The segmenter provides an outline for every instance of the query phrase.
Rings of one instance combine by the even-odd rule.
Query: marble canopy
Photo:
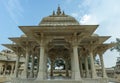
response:
[[[114,46],[116,44],[112,43],[103,43],[111,37],[109,36],[101,36],[95,35],[95,31],[98,27],[98,25],[81,25],[74,17],[67,15],[66,15],[64,11],[62,12],[59,6],[56,13],[53,10],[53,14],[49,16],[43,18],[41,22],[36,26],[19,26],[19,27],[22,31],[25,34],[20,37],[14,37],[8,38],[14,42],[14,44],[2,44],[5,46],[13,50],[18,56],[23,55],[25,56],[25,66],[22,75],[21,79],[35,78],[37,80],[46,80],[50,75],[50,77],[54,77],[54,63],[56,59],[64,59],[65,63],[65,71],[66,77],[73,80],[73,81],[69,83],[75,83],[76,80],[77,82],[78,83],[82,83],[82,80],[84,80],[84,83],[88,83],[89,82],[83,79],[84,78],[92,78],[95,82],[94,78],[100,81],[93,83],[100,83],[101,81],[100,82],[101,79],[106,80],[102,83],[107,83],[106,78],[107,78],[105,70],[104,65],[103,55],[106,50]],[[99,55],[102,69],[101,68],[102,75],[100,80],[98,78],[96,71],[94,61],[95,63],[94,57],[96,57],[96,55]],[[47,71],[47,63],[48,57],[51,63],[50,71],[51,72]],[[19,61],[16,61],[16,70],[15,77],[19,77],[17,76]],[[28,66],[30,62],[32,64],[28,70]],[[35,58],[37,61],[36,65],[35,63]],[[45,81],[45,83],[49,83],[49,81]],[[70,68],[67,68],[69,64]],[[32,60],[31,62],[28,60]],[[17,79],[16,82],[14,83],[17,83]],[[89,58],[90,62],[88,60]],[[19,49],[17,50],[14,49]],[[49,75],[47,74],[50,73]]]

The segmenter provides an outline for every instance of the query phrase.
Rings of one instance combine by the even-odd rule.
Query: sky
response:
[[[115,42],[116,38],[120,38],[120,0],[0,0],[0,44],[13,43],[7,38],[12,37],[20,37],[23,33],[18,27],[18,26],[31,25],[38,25],[41,20],[43,17],[51,15],[54,10],[55,12],[59,4],[61,8],[61,10],[65,11],[65,13],[74,17],[79,21],[81,25],[94,24],[98,24],[99,26],[95,32],[96,33],[100,36],[111,36],[111,38],[105,42],[108,43]],[[114,51],[107,50],[104,54],[104,59],[105,67],[111,67],[115,65],[116,63],[116,57],[120,56],[118,52]],[[1,45],[0,46],[0,51],[6,48]]]

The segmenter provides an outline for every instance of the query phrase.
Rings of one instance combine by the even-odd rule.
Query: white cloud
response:
[[[116,1],[112,0],[104,0],[103,2],[103,0],[100,2],[102,3],[97,6],[96,5],[94,6],[92,5],[89,10],[89,14],[91,15],[91,19],[90,20],[94,22],[94,20],[99,23],[102,27],[99,27],[97,31],[99,33],[101,34],[99,35],[110,35],[111,37],[108,41],[108,42],[115,41],[116,37],[120,37],[120,30],[119,26],[120,28],[120,22],[119,24],[120,20],[120,10],[119,12],[120,4],[119,6],[120,1],[114,0]],[[116,52],[106,51],[105,55],[104,53],[105,66],[108,67],[114,66],[116,63],[116,58],[118,55],[118,53]],[[102,29],[99,29],[100,28]],[[99,31],[100,30],[102,31]]]
[[[98,24],[98,23],[95,16],[94,17],[90,15],[85,14],[81,19],[80,22],[80,24]]]
[[[80,20],[80,24],[98,24],[100,25],[97,30],[96,33],[98,33],[100,35],[111,36],[111,37],[107,42],[115,41],[115,40],[118,36],[120,39],[120,22],[119,24],[120,20],[120,0],[82,0],[84,1],[80,1],[78,5],[75,5],[75,8],[79,10],[77,12],[75,11],[73,10],[73,16],[79,20]],[[105,61],[105,66],[108,67],[115,65],[116,58],[118,55],[118,53],[116,52],[107,51],[104,55]],[[78,19],[78,17],[81,17],[81,19]],[[72,1],[71,3],[73,3]],[[75,15],[74,13],[75,12]]]
[[[90,18],[90,15],[85,14],[81,19],[80,22],[83,24],[87,22]]]
[[[120,25],[120,10],[119,12],[120,4],[119,6],[120,2],[119,0],[96,0],[98,1],[94,0],[84,0],[83,2],[79,2],[81,3],[77,6],[75,7],[77,8],[79,8],[77,9],[81,11],[78,11],[76,13],[76,10],[74,14],[73,12],[73,16],[79,20],[80,20],[80,23],[83,24],[101,24],[99,25],[103,27],[99,27],[105,31],[102,32],[100,31],[96,31],[99,33],[104,35],[108,35],[107,34],[112,36],[113,38],[120,37],[118,36],[120,33],[120,27],[119,29]],[[81,13],[82,10],[82,13],[84,13],[82,16]],[[78,19],[78,17],[81,17],[81,19]],[[106,33],[102,33],[104,32],[108,32]],[[87,11],[89,12],[86,12]]]

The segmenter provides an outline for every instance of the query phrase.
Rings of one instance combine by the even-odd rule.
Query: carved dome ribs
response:
[[[72,25],[79,25],[79,22],[72,17],[70,16],[64,15],[66,16],[50,16],[43,18],[39,25],[40,26],[59,26]]]

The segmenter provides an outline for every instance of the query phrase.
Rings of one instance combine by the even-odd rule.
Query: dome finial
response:
[[[60,15],[61,13],[61,9],[59,5],[58,6],[57,11],[57,15]]]
[[[54,16],[55,15],[55,11],[54,10],[52,15]]]
[[[63,11],[62,15],[65,15],[65,12]]]

